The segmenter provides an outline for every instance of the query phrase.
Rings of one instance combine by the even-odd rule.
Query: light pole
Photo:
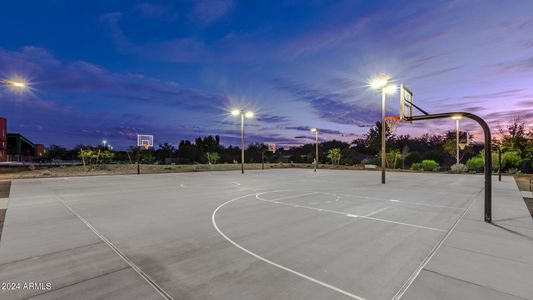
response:
[[[241,109],[235,109],[230,112],[234,116],[239,116],[240,114],[241,120],[241,173],[244,174],[244,118],[253,118],[254,114],[252,111],[245,111]]]
[[[103,148],[106,149],[107,140],[106,142],[106,140],[102,140]]]
[[[460,158],[459,148],[459,141],[460,137],[459,128],[459,121],[461,118],[461,116],[457,115],[459,116],[453,116],[452,119],[456,120],[456,163],[458,166]]]
[[[393,94],[396,90],[396,86],[392,85],[388,83],[390,76],[386,75],[380,75],[370,81],[370,88],[377,89],[381,90],[382,95],[382,99],[381,112],[382,110],[381,129],[381,183],[385,184],[386,180],[385,177],[386,155],[386,131],[385,114],[385,110],[386,94]]]
[[[315,145],[316,149],[315,154],[315,167],[314,172],[317,172],[318,164],[319,155],[318,144],[318,128],[311,128],[310,130],[311,132],[315,132]]]

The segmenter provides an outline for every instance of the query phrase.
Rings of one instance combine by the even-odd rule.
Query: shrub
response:
[[[414,163],[412,164],[411,165],[411,169],[414,170],[421,170],[421,164],[419,163]]]
[[[480,157],[474,157],[470,159],[466,163],[468,170],[476,172],[480,172],[484,170],[484,159]]]
[[[521,167],[520,163],[521,161],[521,157],[519,153],[515,151],[510,151],[512,152],[506,152],[502,154],[502,165],[503,169],[512,169],[510,168],[516,169]]]
[[[420,163],[420,167],[425,171],[439,171],[440,166],[439,165],[436,161],[432,160],[424,160]]]
[[[468,170],[467,166],[459,163],[460,164],[455,164],[451,166],[450,171],[453,173],[466,173]]]

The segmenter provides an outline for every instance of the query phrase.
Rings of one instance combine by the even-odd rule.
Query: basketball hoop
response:
[[[467,145],[468,147],[468,144],[466,143],[459,143],[459,148],[462,150],[464,150]]]
[[[400,123],[401,119],[401,117],[399,116],[391,116],[385,118],[385,122],[388,127],[391,131],[391,132],[395,132]]]
[[[153,135],[143,135],[139,134],[138,136],[137,134],[137,138],[138,144],[137,142],[138,147],[142,147],[146,150],[153,146]]]

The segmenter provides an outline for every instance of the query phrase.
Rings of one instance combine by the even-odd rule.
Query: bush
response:
[[[466,163],[468,170],[476,172],[480,172],[484,170],[484,167],[485,163],[483,158],[479,157],[474,157],[470,159]]]
[[[519,153],[515,151],[510,151],[512,152],[506,152],[502,154],[502,165],[503,169],[516,169],[521,167],[521,157]]]
[[[405,159],[405,160],[404,164],[408,166],[412,166],[413,163],[418,163],[422,161],[421,155],[419,152],[413,151],[415,152],[410,152]]]
[[[411,169],[414,170],[421,170],[421,164],[419,163],[414,163],[412,164],[411,165]]]
[[[453,173],[466,173],[468,170],[467,166],[459,163],[460,164],[455,164],[451,166],[450,171]]]
[[[425,171],[439,171],[440,166],[439,165],[436,161],[432,160],[423,160],[420,164],[421,169]]]

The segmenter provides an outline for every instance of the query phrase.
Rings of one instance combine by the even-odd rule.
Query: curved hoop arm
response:
[[[413,121],[434,119],[447,118],[459,116],[471,119],[477,122],[482,128],[484,132],[484,148],[485,166],[484,175],[485,179],[484,204],[485,208],[484,217],[485,222],[491,223],[492,217],[492,176],[491,141],[492,141],[490,129],[487,123],[480,117],[471,113],[465,112],[451,112],[447,113],[431,114],[419,116],[413,116],[409,118],[406,118],[406,121]]]

